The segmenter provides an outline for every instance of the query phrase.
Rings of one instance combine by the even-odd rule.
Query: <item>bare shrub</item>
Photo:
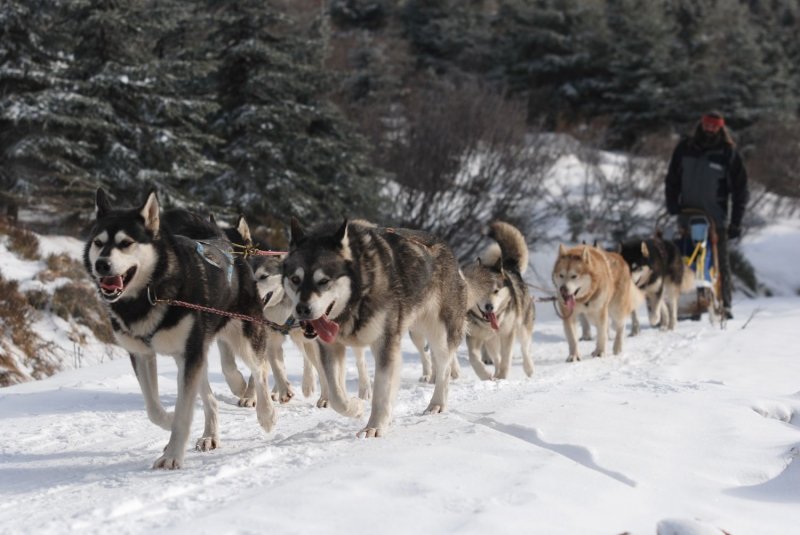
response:
[[[636,235],[651,235],[658,227],[666,222],[663,185],[671,149],[653,138],[647,143],[642,143],[627,155],[599,151],[599,142],[586,140],[577,146],[576,154],[584,165],[585,172],[580,187],[564,191],[559,203],[566,214],[571,242],[584,240],[605,242],[610,245]]]
[[[794,215],[800,211],[800,181],[797,177],[797,171],[800,167],[800,120],[790,117],[781,117],[762,120],[744,132],[742,137],[746,144],[746,150],[748,174],[753,185],[749,213],[753,207],[763,206],[774,215]]]
[[[383,115],[380,129],[373,130],[377,163],[392,174],[394,181],[388,185],[394,202],[391,220],[402,226],[427,230],[445,239],[462,259],[473,257],[481,242],[483,229],[493,219],[502,219],[516,225],[532,241],[543,214],[530,212],[530,200],[542,195],[542,181],[554,157],[541,137],[527,133],[524,103],[508,101],[492,90],[471,84],[445,91],[441,88],[429,88],[413,92],[402,109],[395,109],[393,114]]]

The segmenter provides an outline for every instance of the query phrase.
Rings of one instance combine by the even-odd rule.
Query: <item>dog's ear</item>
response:
[[[216,219],[213,213],[214,212],[210,213],[209,214],[209,222],[213,225],[218,227]]]
[[[303,240],[305,236],[300,224],[296,217],[292,216],[290,223],[290,246],[294,247],[300,244]]]
[[[106,193],[103,188],[97,188],[95,201],[96,203],[96,218],[99,219],[103,217],[111,210],[111,206]]]
[[[499,256],[493,267],[493,269],[497,271],[502,274],[503,274],[503,263],[502,256]]]
[[[559,247],[559,256],[561,257],[566,256],[567,251],[566,247],[562,244],[560,244]]]
[[[338,244],[344,249],[349,246],[348,239],[348,220],[344,219],[343,223],[335,233],[333,237],[334,241]]]
[[[621,254],[623,249],[623,243],[622,241],[618,241],[616,245],[615,253]]]
[[[649,250],[647,246],[645,241],[641,241],[641,251],[643,255],[645,258],[649,258]]]
[[[247,245],[252,244],[252,237],[249,226],[244,216],[240,214],[237,225],[237,230]]]
[[[160,208],[156,190],[154,189],[149,192],[147,199],[140,210],[140,215],[143,219],[145,228],[154,235],[158,233],[160,225]]]
[[[582,252],[582,261],[586,263],[587,265],[591,263],[590,261],[591,257],[589,253],[589,248],[588,246],[584,246]]]

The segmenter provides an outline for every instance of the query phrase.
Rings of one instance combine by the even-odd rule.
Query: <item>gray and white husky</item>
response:
[[[261,306],[252,272],[246,262],[232,257],[229,243],[214,225],[187,211],[161,212],[156,192],[151,191],[142,205],[131,209],[114,208],[103,190],[96,193],[96,218],[84,251],[84,264],[107,306],[117,343],[128,351],[143,394],[149,419],[172,433],[162,455],[154,462],[154,468],[174,469],[182,466],[193,414],[194,401],[199,393],[203,402],[206,428],[195,446],[202,451],[216,448],[219,443],[217,405],[207,378],[207,351],[215,336],[222,338],[241,355],[255,377],[258,421],[266,431],[272,430],[276,417],[267,388],[268,366],[265,353],[270,334],[264,326],[165,303],[159,300],[174,300],[241,314],[259,315]],[[178,395],[174,414],[165,411],[158,398],[156,354],[174,356],[177,366]]]
[[[489,236],[497,242],[487,248],[477,260],[463,269],[470,291],[467,334],[466,339],[470,362],[477,375],[483,380],[508,378],[514,342],[518,340],[522,354],[523,371],[530,377],[534,370],[530,349],[535,316],[534,304],[527,286],[522,279],[522,274],[527,269],[529,252],[523,236],[517,228],[505,222],[497,221],[490,225]],[[494,375],[488,372],[482,361],[482,350],[487,352],[495,366]]]
[[[316,404],[321,408],[327,407],[329,402],[329,394],[327,382],[321,369],[316,341],[307,339],[294,323],[291,301],[283,289],[282,274],[283,261],[286,255],[274,255],[272,256],[253,256],[249,261],[253,269],[259,293],[263,306],[263,314],[266,319],[277,325],[283,326],[289,337],[300,350],[304,360],[302,390],[305,397],[312,395],[315,389],[315,370],[319,374],[321,395]],[[243,377],[236,367],[233,354],[224,344],[220,343],[223,371],[227,381],[233,392],[240,396],[239,404],[243,406],[252,406],[256,404],[253,398],[253,381],[245,382]],[[294,395],[285,373],[282,343],[284,336],[272,337],[268,353],[275,374],[277,398],[284,403]],[[371,385],[365,359],[365,349],[361,347],[353,347],[359,378],[359,399],[371,399]],[[244,218],[240,218],[236,228],[225,230],[228,237],[239,243],[250,245],[254,243],[249,226]]]
[[[344,386],[340,380],[346,346],[357,347],[369,346],[375,359],[375,371],[371,413],[366,426],[358,435],[373,437],[385,434],[391,421],[393,406],[399,385],[402,360],[400,347],[402,336],[410,330],[427,340],[432,354],[435,379],[434,393],[425,413],[438,413],[446,409],[451,364],[464,333],[467,298],[466,282],[461,275],[454,254],[443,241],[427,233],[405,229],[382,228],[363,222],[345,222],[334,232],[324,231],[307,235],[293,218],[289,253],[283,264],[284,288],[292,303],[293,313],[302,326],[306,337],[319,339],[320,359],[330,391],[330,404],[338,413],[357,418],[363,413],[363,401],[357,398],[347,399]]]
[[[257,266],[255,272],[257,284],[264,303],[264,316],[271,321],[282,325],[293,320],[293,306],[291,300],[283,289],[282,272],[282,266],[285,256],[271,257],[257,261]],[[330,397],[328,384],[321,366],[317,341],[307,339],[301,329],[290,329],[288,336],[297,347],[301,349],[304,359],[302,390],[305,396],[310,396],[315,390],[315,375],[319,375],[320,387],[320,397],[317,402],[317,407],[328,407]],[[366,363],[364,347],[352,347],[358,372],[359,384],[359,398],[367,400],[371,398],[371,385]],[[344,380],[344,367],[342,367],[340,380]]]
[[[218,338],[217,342],[221,360],[221,368],[227,383],[234,394],[239,397],[238,404],[244,407],[252,407],[256,405],[254,376],[246,381],[236,365],[234,349],[230,347],[224,339]],[[274,331],[268,339],[267,355],[273,372],[275,383],[271,399],[285,403],[289,402],[295,395],[287,376],[284,363],[282,344],[284,337],[276,328],[268,327]],[[240,216],[236,227],[222,229],[226,236],[232,243],[242,246],[253,246],[249,226],[244,217]],[[255,269],[258,265],[252,257],[248,262],[251,268]],[[280,321],[267,318],[277,325],[282,325],[285,319]],[[259,288],[259,299],[264,299]],[[211,220],[216,226],[216,221],[212,215]]]

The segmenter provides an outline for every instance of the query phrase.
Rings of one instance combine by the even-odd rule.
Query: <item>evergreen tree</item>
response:
[[[381,185],[380,174],[367,163],[367,143],[354,132],[335,108],[322,100],[329,81],[322,68],[320,40],[303,34],[288,20],[276,12],[264,10],[262,1],[254,0],[220,7],[215,16],[219,23],[218,31],[213,34],[210,44],[223,50],[217,74],[220,110],[214,119],[214,131],[227,141],[222,151],[222,160],[232,169],[205,185],[204,196],[210,192],[223,198],[227,204],[238,204],[247,211],[283,219],[294,213],[304,219],[339,218],[347,215],[374,218],[380,214],[380,204],[376,203]]]
[[[252,216],[310,214],[325,218],[339,217],[345,212],[374,217],[380,185],[377,174],[365,164],[366,144],[325,99],[325,77],[318,54],[322,42],[280,15],[269,3],[160,0],[121,2],[103,0],[29,5],[12,0],[0,15],[0,31],[4,37],[0,52],[0,121],[4,134],[0,139],[3,186],[28,203],[58,215],[73,213],[86,217],[90,213],[94,189],[102,184],[120,199],[137,198],[156,184],[167,201],[219,211],[240,210]]]
[[[608,53],[608,40],[604,26],[596,23],[603,18],[603,3],[574,0],[542,0],[535,2],[510,0],[502,3],[492,23],[492,49],[493,63],[503,69],[493,75],[505,83],[511,93],[527,95],[529,115],[532,120],[545,116],[549,128],[556,128],[560,122],[575,120],[578,112],[586,114],[590,102],[602,93],[607,84],[604,67]]]

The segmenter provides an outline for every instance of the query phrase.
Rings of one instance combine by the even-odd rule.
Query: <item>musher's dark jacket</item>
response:
[[[732,209],[730,215],[730,225],[740,226],[749,195],[747,183],[747,174],[740,155],[735,148],[723,143],[713,147],[700,147],[690,138],[685,138],[676,147],[671,159],[665,183],[667,208],[669,212],[675,214],[684,208],[693,208],[702,209],[714,219],[718,226],[725,227],[728,214],[728,197],[732,199]]]

